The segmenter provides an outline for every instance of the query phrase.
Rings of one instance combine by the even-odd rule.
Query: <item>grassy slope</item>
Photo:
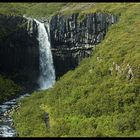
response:
[[[27,15],[33,17],[47,17],[51,15],[55,12],[55,13],[60,10],[60,9],[66,5],[66,3],[0,3],[0,14],[15,15]]]
[[[55,84],[54,88],[39,93],[35,93],[30,97],[23,99],[21,106],[21,108],[13,115],[15,126],[20,136],[28,136],[32,137],[37,136],[140,136],[140,87],[140,49],[140,34],[139,30],[140,26],[140,4],[102,4],[98,3],[93,8],[84,11],[85,13],[89,12],[93,12],[96,10],[107,11],[115,13],[121,12],[120,20],[118,24],[112,26],[107,34],[104,41],[93,51],[93,55],[89,58],[84,59],[76,69],[67,73]],[[45,111],[50,113],[50,121],[51,127],[49,133],[45,126],[44,119],[44,113]],[[127,64],[130,65],[134,74],[134,78],[130,80],[128,79],[127,74],[128,69],[126,69]],[[121,73],[117,73],[113,64],[113,62],[117,63],[123,69]],[[109,74],[109,68],[113,68],[112,75]],[[98,56],[101,60],[96,60]]]

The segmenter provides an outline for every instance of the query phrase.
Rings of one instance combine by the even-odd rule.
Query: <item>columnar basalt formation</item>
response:
[[[50,39],[52,50],[54,65],[56,73],[56,77],[61,76],[69,70],[74,69],[80,62],[84,58],[90,56],[91,53],[94,47],[103,40],[108,30],[109,26],[117,22],[118,17],[114,15],[105,13],[97,13],[84,15],[80,15],[77,13],[70,15],[54,15],[49,22],[50,22]],[[0,15],[0,73],[3,73],[9,76],[15,81],[23,85],[27,88],[31,88],[38,86],[39,68],[39,46],[37,25],[34,19],[23,16],[12,16]],[[47,23],[48,26],[48,19],[42,20],[37,19],[41,22]]]
[[[23,17],[19,16],[12,16],[0,15],[0,72],[5,74],[9,76],[15,81],[23,85],[28,88],[33,88],[33,86],[36,86],[36,81],[38,77],[39,69],[39,59],[38,42],[36,38],[37,34],[36,26],[35,22],[31,19],[27,19]]]
[[[117,16],[111,14],[103,13],[98,13],[83,15],[79,15],[79,13],[75,13],[75,14],[65,16],[63,15],[57,15],[53,16],[50,22],[51,43],[52,47],[54,62],[55,67],[57,76],[63,75],[66,72],[71,69],[75,68],[84,57],[86,57],[90,56],[93,47],[99,43],[103,40],[108,30],[109,26],[117,22],[118,18]]]

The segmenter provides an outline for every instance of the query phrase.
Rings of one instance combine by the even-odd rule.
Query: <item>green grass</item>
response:
[[[8,100],[9,99],[13,97],[17,94],[19,94],[19,93],[21,89],[21,87],[17,85],[11,80],[4,77],[0,75],[0,103],[1,103]]]
[[[13,117],[15,126],[20,136],[32,137],[39,136],[56,136],[60,137],[89,136],[108,136],[106,137],[115,136],[132,136],[136,137],[140,136],[140,65],[140,34],[139,30],[140,26],[140,4],[129,3],[127,4],[123,3],[113,4],[100,4],[100,3],[92,8],[81,12],[86,13],[98,11],[105,11],[121,15],[118,23],[112,26],[106,36],[103,42],[97,46],[90,58],[85,58],[77,68],[67,73],[56,82],[54,88],[38,93],[34,93],[29,97],[22,100],[21,108],[16,112],[14,113]],[[50,123],[51,127],[49,131],[46,129],[44,121],[44,113],[49,111],[50,117]],[[130,80],[127,73],[129,71],[126,68],[129,63],[135,76]],[[116,72],[113,62],[121,67],[122,71],[121,73]],[[108,72],[110,68],[113,68],[112,75]],[[98,56],[101,60],[96,60]]]
[[[38,17],[48,17],[60,10],[60,9],[66,5],[66,3],[0,3],[0,14],[13,15],[24,15],[37,18]]]

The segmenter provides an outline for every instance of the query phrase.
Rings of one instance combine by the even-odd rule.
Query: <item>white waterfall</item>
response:
[[[44,24],[40,22],[35,19],[33,20],[37,23],[38,33],[39,49],[39,53],[40,69],[40,75],[38,83],[39,82],[40,89],[46,89],[52,87],[55,82],[55,72],[53,64],[53,60],[51,50],[51,45],[49,39],[49,35],[48,35],[50,30],[49,27],[49,23],[47,26],[47,32]]]

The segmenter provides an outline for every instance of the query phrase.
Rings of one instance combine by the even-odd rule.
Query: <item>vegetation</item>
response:
[[[48,90],[34,93],[29,97],[24,98],[21,103],[21,108],[13,114],[14,124],[20,136],[34,137],[37,136],[43,137],[50,136],[67,137],[82,136],[135,136],[135,137],[140,136],[140,64],[140,39],[139,41],[140,34],[139,30],[140,26],[140,4],[127,3],[115,4],[103,4],[97,3],[94,7],[81,12],[86,13],[94,12],[97,10],[115,13],[120,15],[119,23],[111,27],[104,40],[101,44],[99,44],[93,52],[92,56],[83,60],[79,66],[74,70],[67,73],[57,81],[54,87]],[[44,117],[45,112],[48,112],[50,117],[50,130],[45,126]]]
[[[55,12],[55,13],[67,4],[65,3],[0,3],[0,14],[15,15],[26,15],[32,17],[47,17],[51,15]]]
[[[0,103],[1,103],[7,100],[8,99],[12,98],[13,97],[19,92],[20,92],[21,88],[20,86],[16,85],[13,81],[3,77],[3,76],[0,75]]]

